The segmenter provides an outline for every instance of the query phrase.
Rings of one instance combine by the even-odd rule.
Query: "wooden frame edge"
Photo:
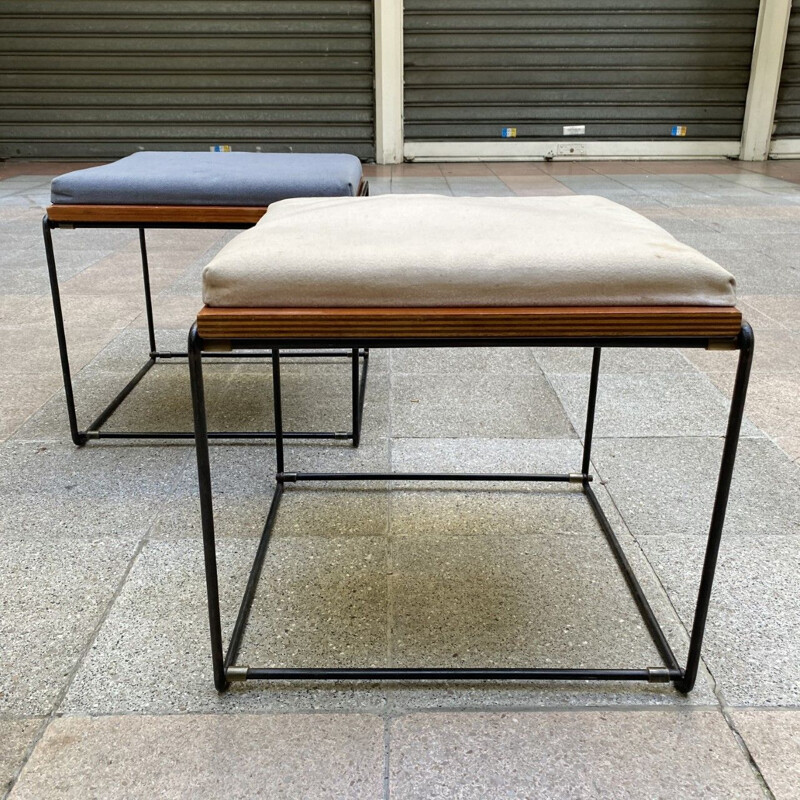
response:
[[[682,306],[484,307],[436,308],[215,308],[206,306],[197,314],[198,333],[205,338],[352,338],[365,337],[388,338],[427,338],[470,337],[480,338],[622,336],[728,337],[738,335],[742,320],[742,313],[734,307]]]

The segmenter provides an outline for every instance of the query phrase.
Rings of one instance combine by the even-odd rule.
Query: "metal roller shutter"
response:
[[[514,127],[519,139],[552,139],[563,136],[563,125],[585,125],[585,138],[625,140],[671,138],[674,126],[685,126],[687,139],[736,139],[740,138],[759,4],[756,0],[567,0],[405,0],[405,135],[407,140],[498,140],[504,127]]]
[[[790,14],[789,26],[775,116],[775,138],[800,138],[800,10],[795,5]]]
[[[252,0],[203,2],[199,0],[116,2],[112,0],[43,0],[39,2],[1,1],[0,12],[0,157],[111,158],[142,149],[205,149],[218,143],[242,150],[321,152],[351,152],[365,159],[374,157],[374,124],[372,6],[370,0]]]

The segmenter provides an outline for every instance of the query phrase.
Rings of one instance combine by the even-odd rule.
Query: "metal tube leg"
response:
[[[284,473],[284,442],[281,397],[280,372],[280,351],[277,349],[271,349],[273,386],[274,422],[275,432],[276,454],[276,466],[278,475]]]
[[[361,425],[360,412],[360,356],[359,349],[356,348],[351,350],[351,392],[352,414],[352,443],[353,447],[358,447],[360,442]]]
[[[44,215],[42,224],[45,250],[56,328],[69,423],[71,438],[75,445],[82,446],[86,443],[87,438],[79,432],[73,390],[66,338],[54,252],[51,228],[48,216]]]
[[[140,245],[145,301],[145,305],[151,356],[152,358],[157,350],[154,328],[154,324],[151,293],[148,259],[146,245],[145,232],[144,228],[139,228],[139,241]]]
[[[750,325],[744,322],[739,337],[740,352],[715,499],[695,612],[692,627],[689,652],[683,678],[675,683],[680,692],[688,693],[694,686],[699,665],[701,650],[724,522],[743,415],[754,347],[754,336]]]
[[[217,568],[214,526],[212,493],[207,426],[205,409],[201,354],[202,342],[197,332],[196,325],[192,325],[189,336],[188,353],[194,420],[204,555],[213,669],[215,687],[220,691],[224,691],[228,684],[225,676]]]
[[[585,481],[589,474],[591,458],[591,453],[596,401],[601,353],[601,348],[598,347],[593,349],[593,354],[588,401],[581,473]]]

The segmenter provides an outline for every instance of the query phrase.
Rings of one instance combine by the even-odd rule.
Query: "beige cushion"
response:
[[[450,197],[431,195],[387,195],[363,198],[301,198],[276,202],[256,226],[236,236],[203,270],[204,299],[207,305],[226,307],[299,307],[653,305],[735,305],[734,278],[726,270],[639,214],[601,197]]]

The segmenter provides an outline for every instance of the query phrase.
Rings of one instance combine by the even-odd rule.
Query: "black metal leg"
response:
[[[87,437],[78,430],[77,420],[71,375],[58,279],[53,246],[51,226],[47,214],[43,218],[43,235],[56,328],[58,345],[67,407],[71,438],[75,445],[82,446],[86,443]]]
[[[744,323],[739,336],[740,352],[715,499],[691,635],[689,652],[683,678],[675,684],[680,691],[687,693],[693,688],[696,679],[717,561],[743,416],[754,345],[754,334],[749,324]]]
[[[593,349],[593,354],[588,401],[581,473],[586,481],[590,469],[592,440],[595,414],[597,391],[601,353],[601,348],[598,347]]]
[[[202,341],[197,333],[196,324],[190,330],[188,351],[195,434],[204,554],[214,680],[216,688],[223,692],[227,687],[224,664],[215,541],[208,436],[205,407],[201,357]]]
[[[351,353],[351,397],[352,411],[351,415],[352,419],[352,447],[358,447],[360,442],[361,426],[360,410],[361,406],[360,389],[360,367],[359,348],[354,348]]]
[[[602,346],[664,347],[657,339],[597,340],[588,344],[594,348],[581,473],[569,474],[439,473],[335,473],[285,472],[280,373],[280,352],[272,342],[255,340],[250,344],[269,351],[272,362],[277,470],[275,491],[223,667],[225,677],[230,681],[254,679],[347,680],[543,680],[595,680],[671,682],[681,691],[689,692],[695,683],[714,574],[741,424],[753,349],[753,336],[750,327],[744,324],[736,341],[727,343],[741,350],[714,507],[686,669],[681,668],[614,531],[591,487],[590,461]],[[285,483],[331,481],[383,481],[394,480],[449,481],[564,482],[581,484],[662,660],[663,666],[640,668],[467,668],[277,668],[237,665],[236,661],[282,495]],[[354,422],[360,422],[358,404],[363,404],[366,363],[363,372],[353,368],[352,376]],[[205,500],[203,514],[211,516],[210,479],[206,476],[204,485],[201,466],[201,495]],[[203,448],[203,459],[207,464],[208,444],[204,415],[198,424],[198,446]],[[193,399],[202,406],[202,383],[194,377],[199,371],[199,357],[193,372]],[[219,606],[215,586],[209,584],[210,608]],[[709,346],[713,340],[689,340],[688,346]],[[351,358],[362,355],[365,361],[369,352],[352,350]],[[213,525],[206,526],[204,519],[204,537],[210,527],[213,546]],[[221,653],[221,645],[212,641],[215,653]],[[468,343],[447,340],[449,346]],[[549,346],[561,346],[558,342],[550,341]],[[359,428],[354,424],[354,436]]]
[[[71,438],[75,445],[82,446],[93,439],[165,439],[193,439],[196,435],[190,431],[103,431],[103,427],[157,361],[188,357],[188,352],[158,352],[156,340],[145,228],[137,223],[128,227],[137,227],[140,247],[145,305],[150,352],[144,364],[108,404],[83,431],[79,427],[63,315],[52,237],[52,227],[59,227],[45,215],[43,219],[43,235],[53,306]],[[284,439],[290,438],[320,440],[352,440],[357,446],[363,416],[368,350],[344,350],[323,353],[324,357],[340,358],[349,356],[358,360],[363,356],[364,362],[360,383],[354,390],[359,402],[353,401],[354,418],[352,432],[340,431],[289,431],[282,434]],[[215,431],[207,433],[208,439],[275,439],[275,433],[270,431]],[[248,353],[209,353],[213,359],[264,357]],[[287,354],[293,358],[320,358],[320,352],[302,351]],[[94,227],[87,224],[81,227]]]
[[[149,269],[147,250],[146,246],[145,229],[139,227],[139,238],[144,288],[145,306],[148,330],[151,358],[156,356],[157,351],[157,347],[155,335]]]
[[[273,396],[276,457],[276,467],[278,475],[284,473],[284,441],[280,376],[280,353],[278,349],[271,350],[273,385]]]

